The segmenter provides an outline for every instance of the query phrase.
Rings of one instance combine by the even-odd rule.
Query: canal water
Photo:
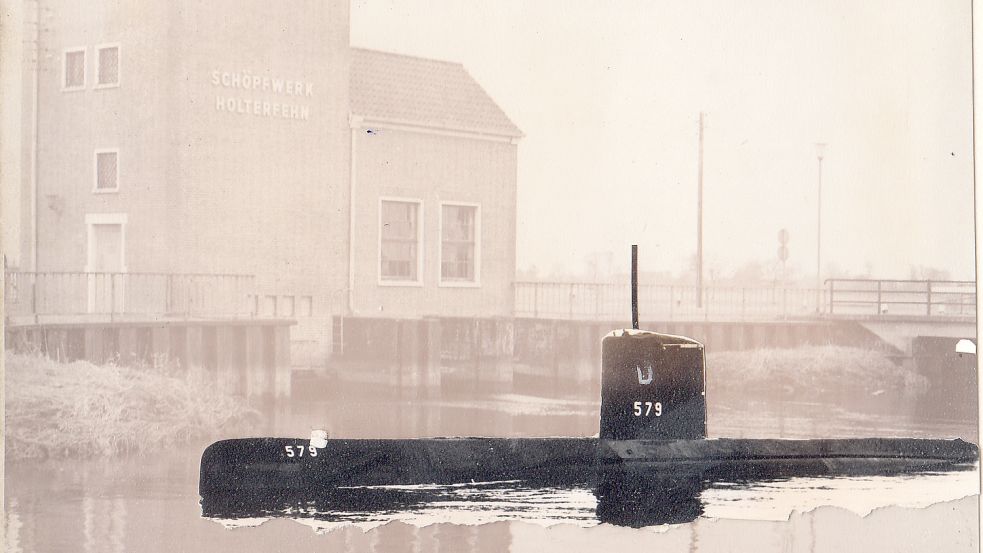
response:
[[[650,524],[640,529],[623,526],[617,516],[607,516],[589,487],[529,488],[518,482],[489,482],[460,486],[414,486],[363,493],[397,493],[402,499],[387,511],[338,511],[317,502],[296,505],[274,517],[202,519],[197,488],[202,443],[139,457],[93,460],[51,459],[40,462],[6,464],[4,517],[7,552],[150,551],[533,551],[537,552],[652,547],[670,551],[781,551],[918,550],[977,551],[979,469],[889,477],[797,478],[759,482],[712,482],[682,500],[655,501]],[[344,393],[314,401],[299,401],[267,408],[267,421],[251,435],[307,436],[313,428],[324,428],[334,437],[517,436],[590,436],[597,432],[598,403],[582,397],[541,397],[507,394],[460,396],[420,401],[369,393]],[[805,402],[765,402],[721,395],[709,402],[711,436],[793,438],[886,436],[959,437],[976,442],[976,420],[967,416],[937,416],[920,404],[870,399],[851,403],[850,408]],[[691,522],[666,523],[681,509],[698,510]]]

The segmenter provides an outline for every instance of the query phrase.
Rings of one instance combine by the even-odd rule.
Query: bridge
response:
[[[908,355],[913,354],[913,340],[922,337],[962,339],[976,339],[976,303],[975,282],[953,281],[867,280],[861,279],[828,280],[828,317],[837,320],[852,320],[894,348]]]
[[[976,339],[976,283],[972,281],[952,281],[877,279],[828,279],[823,289],[778,286],[707,286],[700,297],[697,287],[689,285],[639,285],[639,310],[644,321],[655,328],[682,329],[700,339],[730,347],[732,343],[748,342],[746,334],[751,334],[751,347],[763,345],[753,329],[765,328],[757,333],[790,332],[789,328],[831,326],[839,337],[852,335],[860,342],[880,345],[901,356],[912,356],[914,339],[921,337]],[[515,315],[522,318],[597,321],[625,321],[630,303],[630,290],[627,284],[593,283],[517,282],[515,288]],[[743,340],[728,334],[743,335]]]
[[[263,318],[253,277],[246,275],[103,273],[5,273],[4,290],[7,349],[42,352],[56,359],[118,362],[138,366],[174,365],[230,391],[247,395],[290,395],[291,370],[335,371],[348,377],[381,377],[384,381],[419,382],[433,388],[446,371],[477,385],[509,385],[518,374],[549,377],[573,385],[596,384],[600,337],[612,329],[630,326],[630,292],[628,284],[535,282],[515,282],[513,317],[501,318],[456,317],[403,319],[333,316],[330,336],[331,354],[325,357],[302,356],[304,343],[290,341],[290,320]],[[850,279],[827,280],[823,289],[770,286],[707,286],[699,296],[696,287],[683,285],[642,285],[639,290],[641,323],[644,328],[688,336],[706,343],[708,352],[829,344],[882,349],[900,361],[944,373],[969,361],[952,359],[956,339],[976,337],[976,297],[975,282]]]
[[[643,322],[652,328],[694,336],[715,350],[794,345],[803,342],[841,341],[880,345],[899,355],[911,355],[915,337],[976,338],[976,285],[970,281],[856,279],[829,279],[823,289],[782,286],[706,286],[700,294],[695,286],[672,284],[639,286],[639,309]],[[5,318],[8,327],[82,323],[112,323],[171,320],[246,320],[258,318],[259,304],[252,275],[135,273],[29,273],[5,271],[4,277]],[[519,282],[514,285],[514,320],[593,324],[610,327],[627,326],[631,294],[628,284],[569,282]]]

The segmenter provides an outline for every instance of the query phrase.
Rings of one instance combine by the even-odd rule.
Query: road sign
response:
[[[789,233],[787,229],[783,228],[778,231],[778,240],[780,244],[784,246],[788,244],[789,238]]]
[[[789,253],[787,246],[783,245],[778,248],[777,253],[779,260],[783,262],[787,261]]]

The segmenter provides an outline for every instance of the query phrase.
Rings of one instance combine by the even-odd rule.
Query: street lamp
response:
[[[822,227],[821,223],[822,209],[822,166],[826,144],[824,143],[817,143],[816,148],[818,167],[817,202],[817,229],[816,270],[816,311],[818,314],[821,310],[821,301],[823,285],[821,275],[821,245]]]

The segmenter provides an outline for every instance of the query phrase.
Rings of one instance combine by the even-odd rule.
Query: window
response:
[[[414,200],[405,200],[383,199],[380,204],[380,282],[420,284],[421,280],[422,259],[421,254],[422,229],[421,220],[422,203]]]
[[[298,315],[301,316],[305,316],[309,317],[313,315],[312,310],[313,300],[312,296],[302,296],[299,298]]]
[[[119,45],[108,45],[97,48],[96,67],[97,80],[96,87],[111,87],[119,85]]]
[[[83,47],[78,49],[66,50],[64,54],[64,65],[63,86],[64,90],[77,90],[85,88],[85,51]]]
[[[441,249],[440,278],[442,284],[467,283],[478,284],[478,247],[479,225],[478,206],[470,204],[441,204]]]
[[[277,314],[278,316],[291,317],[295,316],[295,297],[291,295],[289,296],[282,296],[281,301],[279,306],[280,308]]]
[[[117,192],[119,188],[118,175],[118,152],[115,150],[101,150],[96,152],[95,157],[95,185],[94,192],[98,193],[109,192]]]
[[[261,315],[269,317],[276,317],[277,313],[277,296],[273,295],[264,295],[261,310]]]

